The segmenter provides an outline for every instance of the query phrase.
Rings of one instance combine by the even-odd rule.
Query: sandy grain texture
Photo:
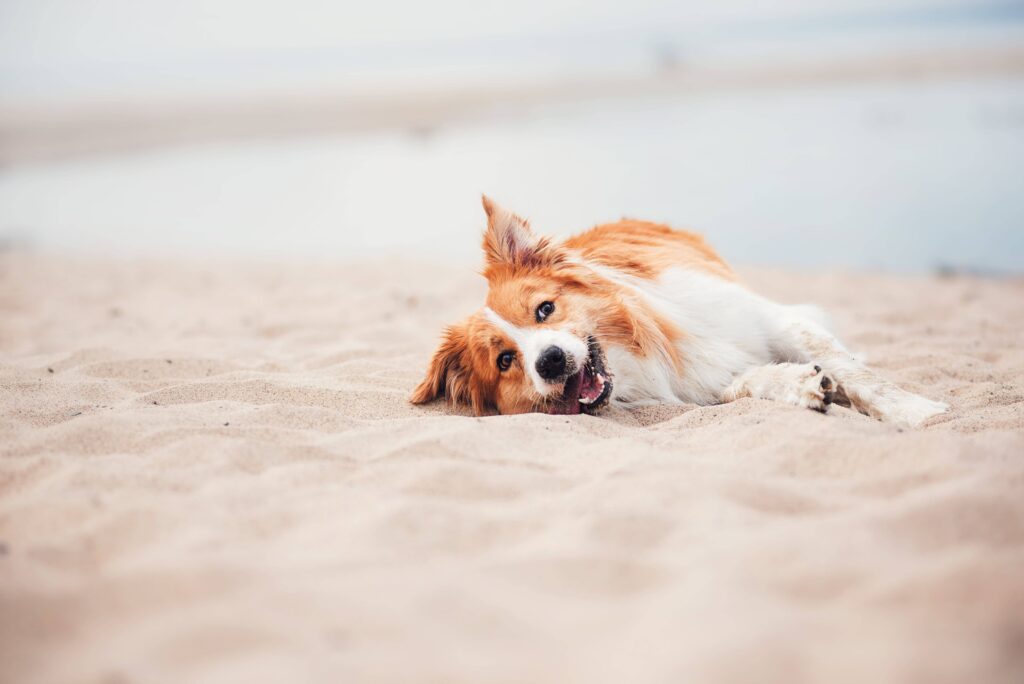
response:
[[[752,399],[725,406],[660,408],[595,417],[512,416],[480,419],[405,403],[443,324],[480,304],[483,285],[470,269],[425,264],[281,265],[162,260],[119,260],[0,254],[0,680],[7,682],[866,682],[1012,682],[1024,677],[1024,281],[752,272],[746,279],[764,293],[786,301],[813,301],[829,308],[850,347],[867,352],[874,366],[907,388],[950,403],[953,411],[920,431],[902,432],[839,408],[829,416]]]

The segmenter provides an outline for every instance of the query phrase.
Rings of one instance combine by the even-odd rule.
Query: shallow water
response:
[[[0,240],[46,247],[133,251],[175,250],[281,256],[345,258],[393,252],[469,260],[475,258],[481,219],[478,196],[483,191],[532,219],[535,229],[559,235],[624,215],[688,226],[705,233],[726,257],[736,262],[807,268],[835,267],[916,272],[945,268],[987,272],[1024,271],[1024,84],[1023,80],[977,80],[716,93],[630,101],[613,100],[549,107],[436,130],[196,146],[11,168],[0,173]]]

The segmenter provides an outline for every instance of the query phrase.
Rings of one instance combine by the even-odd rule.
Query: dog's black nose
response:
[[[548,346],[540,355],[536,363],[536,370],[541,377],[546,380],[551,380],[559,378],[564,375],[566,366],[566,357],[564,351],[560,348],[556,346]]]

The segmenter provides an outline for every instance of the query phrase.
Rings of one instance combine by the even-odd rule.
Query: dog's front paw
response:
[[[752,369],[734,381],[722,396],[727,402],[743,397],[750,397],[773,400],[825,413],[832,403],[842,403],[845,399],[845,394],[832,373],[813,363],[780,363]]]
[[[834,401],[836,390],[838,386],[833,376],[817,364],[803,364],[795,366],[798,370],[798,376],[796,388],[795,404],[824,413]]]

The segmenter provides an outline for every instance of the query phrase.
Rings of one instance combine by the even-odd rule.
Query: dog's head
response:
[[[607,401],[613,389],[602,346],[602,311],[608,308],[605,295],[594,289],[593,274],[552,241],[533,234],[527,221],[483,197],[488,223],[483,242],[486,278],[490,286],[485,307],[467,319],[447,329],[424,378],[412,394],[411,401],[419,405],[445,395],[451,402],[470,405],[477,415],[498,412],[504,414],[539,412],[570,414],[594,411]]]

